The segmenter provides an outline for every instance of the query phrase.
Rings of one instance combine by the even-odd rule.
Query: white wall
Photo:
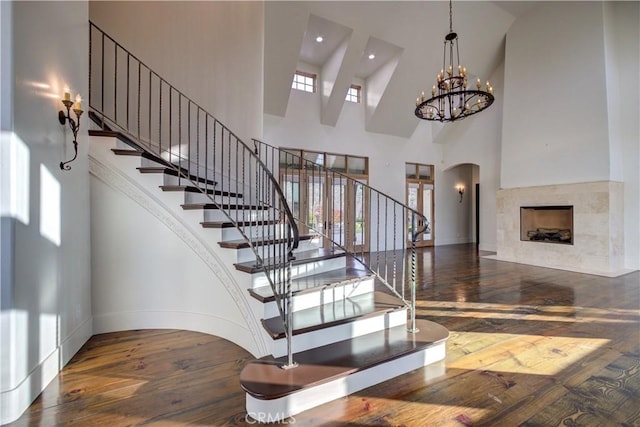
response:
[[[79,349],[92,333],[90,277],[89,184],[87,169],[86,117],[82,117],[78,160],[71,164],[71,171],[61,171],[58,163],[73,156],[70,132],[58,123],[57,116],[64,85],[69,85],[73,93],[87,94],[88,4],[83,2],[2,2],[2,86],[3,90],[2,129],[2,270],[0,408],[0,422],[5,423],[17,418]],[[9,56],[5,50],[6,42],[12,46]],[[14,96],[9,93],[5,94],[6,87],[11,87]]]
[[[441,175],[437,184],[439,190],[436,196],[436,206],[439,206],[440,212],[445,212],[446,217],[436,218],[436,225],[435,232],[437,245],[465,243],[471,242],[474,240],[472,224],[473,202],[474,204],[472,187],[473,177],[473,169],[471,164],[461,164],[446,170]],[[457,187],[460,185],[464,186],[465,191],[461,202]]]
[[[505,68],[504,115],[502,129],[501,188],[508,188],[604,181],[624,181],[624,234],[625,268],[640,269],[640,178],[638,172],[640,165],[637,97],[628,94],[638,94],[639,57],[638,2],[542,2],[515,21],[507,34]]]
[[[437,142],[443,144],[443,167],[448,168],[461,164],[468,163],[478,165],[479,169],[480,199],[480,242],[479,246],[480,250],[497,251],[496,220],[496,193],[500,186],[500,169],[501,133],[503,110],[504,88],[504,64],[500,64],[488,79],[493,86],[495,99],[494,104],[482,112],[458,122],[445,125],[435,137]],[[469,199],[474,197],[469,187]]]
[[[504,99],[502,134],[501,188],[507,188],[582,182],[605,181],[610,179],[603,27],[603,8],[600,2],[541,2],[515,21],[507,33],[506,44]]]
[[[611,179],[624,182],[624,190],[625,210],[624,214],[625,246],[625,264],[627,268],[640,269],[640,192],[640,143],[639,120],[640,115],[638,97],[629,94],[640,94],[639,81],[640,71],[639,67],[640,45],[640,2],[604,2],[604,8],[606,73],[607,77],[607,98],[609,126],[610,163]]]
[[[262,132],[263,86],[263,4],[259,2],[113,2],[91,1],[90,6],[90,17],[93,22],[171,84],[184,93],[246,141]]]

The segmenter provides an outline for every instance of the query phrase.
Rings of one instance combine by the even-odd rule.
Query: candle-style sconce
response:
[[[465,191],[465,187],[462,185],[458,185],[457,188],[458,192],[460,196],[459,204],[460,202],[461,204],[463,200],[463,196]]]
[[[76,159],[78,150],[77,136],[80,126],[80,117],[83,113],[81,101],[82,101],[80,94],[76,94],[75,104],[71,99],[69,88],[65,88],[63,98],[61,101],[66,109],[66,114],[64,110],[60,110],[58,114],[58,119],[61,125],[68,123],[73,134],[74,156],[69,161],[60,162],[60,166],[61,170],[70,170],[71,168],[68,164]],[[71,117],[70,113],[72,105],[76,118],[75,120]]]

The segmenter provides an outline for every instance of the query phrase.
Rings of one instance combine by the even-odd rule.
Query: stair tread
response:
[[[229,240],[218,242],[219,246],[223,248],[238,249],[249,248],[250,246],[249,242],[244,239],[239,239],[235,240]],[[288,238],[275,238],[267,236],[262,237],[264,238],[255,238],[254,243],[258,246],[287,242]],[[316,234],[309,234],[307,235],[300,235],[299,238],[300,241],[310,240],[317,236]]]
[[[143,152],[142,146],[122,132],[117,131],[113,130],[100,119],[97,114],[90,110],[89,116],[96,124],[103,129],[96,130],[90,129],[88,132],[90,136],[96,136],[111,137],[116,138],[125,143],[134,149],[134,150]]]
[[[164,191],[181,191],[195,193],[204,193],[205,190],[207,194],[219,195],[229,197],[242,198],[242,194],[220,190],[212,189],[201,189],[195,186],[189,185],[163,185],[159,187]]]
[[[226,209],[252,210],[266,210],[270,208],[269,206],[265,205],[251,205],[239,204],[231,203],[233,204],[224,203],[219,205]],[[211,203],[190,203],[186,204],[182,204],[181,207],[185,210],[212,209],[221,209],[218,205]]]
[[[126,149],[116,148],[111,150],[117,155],[123,155],[140,156],[165,166],[149,166],[136,168],[142,173],[163,173],[175,176],[179,176],[177,168],[180,168],[184,174],[189,176],[192,180],[212,185],[217,185],[216,181],[196,176],[188,173],[187,169],[181,168],[177,165],[172,164],[158,156],[142,149],[141,146],[122,132],[112,130],[95,112],[89,110],[89,116],[92,121],[102,128],[98,130],[89,129],[89,135],[94,136],[111,137],[116,138],[129,145],[132,149]]]
[[[294,312],[293,317],[293,334],[295,335],[325,328],[331,326],[347,323],[363,318],[404,308],[404,302],[398,298],[386,293],[377,291],[347,298],[343,298],[330,303]],[[262,324],[270,335],[275,339],[284,338],[285,334],[284,326],[281,318],[279,316],[261,320]]]
[[[291,281],[292,290],[294,294],[299,294],[310,291],[316,291],[325,288],[329,288],[341,283],[351,281],[361,281],[374,276],[366,270],[349,267],[345,268],[337,269],[299,278],[293,278]],[[249,290],[250,295],[255,298],[264,303],[270,302],[275,300],[271,286],[262,286]]]
[[[296,252],[295,258],[292,262],[292,265],[299,265],[307,263],[331,259],[346,256],[345,252],[340,250],[335,250],[320,248],[309,250],[309,251]],[[249,261],[241,263],[235,263],[234,265],[237,270],[249,273],[257,273],[263,271],[261,267],[256,265],[255,261]],[[274,263],[270,258],[264,261],[268,265]]]
[[[275,399],[352,374],[425,349],[440,343],[448,338],[449,334],[448,330],[439,324],[419,318],[416,322],[419,331],[415,333],[407,332],[406,326],[402,325],[339,342],[296,353],[293,360],[300,365],[296,368],[285,370],[280,367],[286,363],[286,357],[275,358],[268,356],[249,362],[240,373],[241,386],[245,392],[258,399]]]
[[[200,223],[204,228],[235,228],[236,226],[233,222],[229,221],[204,221]],[[267,225],[273,225],[281,222],[278,220],[264,220],[262,221],[240,221],[236,224],[240,227],[258,226]]]
[[[111,150],[114,154],[119,155],[140,156],[142,156],[144,152],[139,150],[133,149],[128,149],[112,148]]]

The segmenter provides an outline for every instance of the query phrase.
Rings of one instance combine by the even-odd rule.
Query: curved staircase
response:
[[[90,42],[92,63],[112,63],[115,59],[105,61],[105,55],[112,51],[138,66],[138,81],[132,83],[129,71],[126,76],[126,114],[118,113],[124,102],[117,100],[117,89],[110,95],[104,80],[114,79],[110,87],[124,87],[115,66],[112,77],[101,67],[100,77],[91,73],[91,86],[89,116],[98,128],[89,131],[93,144],[100,144],[101,137],[119,141],[110,151],[116,157],[140,157],[138,173],[158,175],[158,195],[183,193],[181,207],[184,212],[202,212],[197,221],[202,228],[219,229],[220,241],[210,242],[213,249],[225,254],[222,258],[231,259],[252,311],[261,321],[269,353],[246,364],[239,378],[246,395],[247,414],[259,422],[281,421],[305,410],[443,359],[448,330],[434,323],[415,319],[415,246],[406,247],[405,217],[412,223],[410,234],[427,225],[423,217],[396,201],[366,186],[367,195],[378,210],[377,223],[383,222],[382,230],[392,222],[393,236],[376,245],[376,254],[354,253],[341,242],[324,243],[328,237],[291,213],[286,197],[274,177],[278,175],[277,165],[260,158],[265,151],[248,147],[220,123],[152,71],[98,28],[91,23],[91,37],[98,37],[100,43]],[[168,94],[169,104],[188,105],[188,144],[183,153],[183,113],[176,119],[162,109],[162,97]],[[148,70],[149,98],[142,102],[140,89],[129,92],[130,87],[142,84],[140,75]],[[129,123],[129,102],[137,106],[137,119]],[[198,136],[192,146],[191,129],[197,129]],[[298,223],[311,233],[299,235]],[[158,91],[154,96],[151,83],[158,81]],[[141,112],[140,104],[150,106],[146,112]],[[171,127],[174,122],[181,123],[178,131]],[[158,105],[158,118],[153,113],[156,101]],[[273,152],[267,155],[279,158],[280,153]],[[179,141],[175,146],[172,140],[177,134]],[[324,175],[336,172],[317,170]]]

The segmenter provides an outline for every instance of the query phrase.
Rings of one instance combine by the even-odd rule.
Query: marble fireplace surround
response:
[[[507,261],[592,274],[614,277],[628,272],[624,267],[624,258],[623,183],[610,181],[594,182],[502,189],[497,192],[497,254],[491,258]],[[565,245],[543,242],[520,241],[520,206],[547,206],[549,205],[573,205],[573,245]]]

